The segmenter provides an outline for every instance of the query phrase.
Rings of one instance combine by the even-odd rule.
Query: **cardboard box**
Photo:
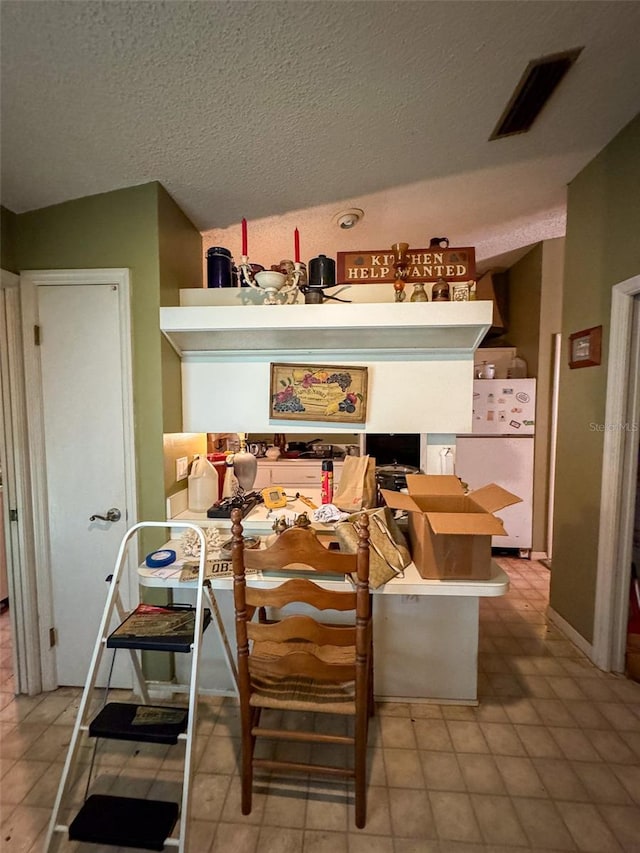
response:
[[[381,490],[388,507],[409,511],[409,535],[413,560],[421,576],[426,579],[489,579],[491,574],[491,536],[506,534],[502,521],[493,513],[507,506],[517,503],[522,499],[495,484],[490,484],[465,495],[460,479],[451,475],[407,475],[408,494],[387,490]]]

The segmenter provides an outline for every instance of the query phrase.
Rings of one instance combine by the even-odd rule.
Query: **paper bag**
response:
[[[345,458],[339,484],[333,498],[333,504],[343,511],[352,512],[365,508],[376,507],[375,458],[367,456],[349,456]]]

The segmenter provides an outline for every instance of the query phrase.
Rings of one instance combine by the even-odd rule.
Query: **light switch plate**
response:
[[[181,458],[176,459],[176,480],[179,481],[187,478],[188,474],[188,457],[179,457]]]

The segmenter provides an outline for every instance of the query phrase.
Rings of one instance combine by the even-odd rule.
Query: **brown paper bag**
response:
[[[333,498],[334,505],[345,512],[354,512],[361,509],[376,507],[375,459],[368,456],[347,456],[345,459],[339,484]]]

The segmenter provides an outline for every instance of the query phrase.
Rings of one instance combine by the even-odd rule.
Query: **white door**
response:
[[[65,273],[52,273],[49,284],[44,273],[34,273],[34,304],[40,342],[34,345],[34,365],[39,368],[39,447],[44,456],[36,485],[46,525],[42,525],[39,580],[48,575],[51,605],[49,630],[54,629],[55,684],[62,685],[84,685],[108,589],[107,576],[112,572],[121,539],[134,520],[133,477],[127,282],[119,271],[88,271],[69,274],[74,281],[65,282]],[[114,686],[128,686],[131,680],[126,660],[116,671]],[[92,515],[106,515],[111,508],[121,514],[118,521],[89,520]],[[30,420],[33,424],[38,414],[32,408]]]

